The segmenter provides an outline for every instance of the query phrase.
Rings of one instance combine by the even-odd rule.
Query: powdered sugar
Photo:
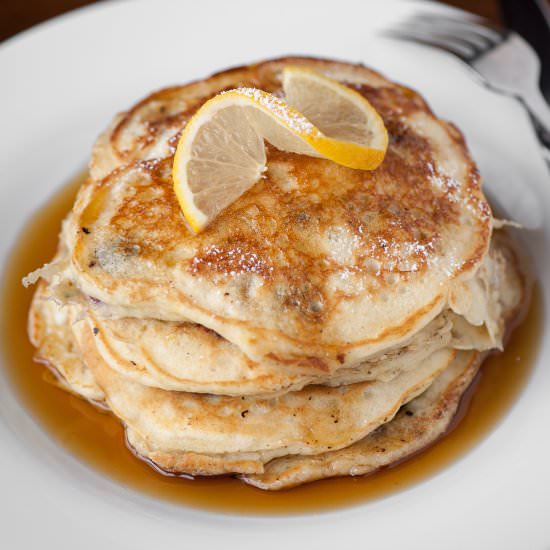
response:
[[[259,89],[242,87],[232,90],[224,91],[219,95],[230,93],[237,93],[252,99],[256,103],[263,107],[283,122],[287,126],[298,133],[312,135],[318,134],[319,130],[305,117],[300,113],[291,107],[283,100],[273,95]]]

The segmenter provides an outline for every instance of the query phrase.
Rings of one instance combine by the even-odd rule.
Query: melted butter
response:
[[[0,343],[4,358],[3,364],[17,396],[52,439],[84,463],[121,484],[155,498],[182,505],[231,513],[266,514],[292,514],[318,511],[367,502],[395,493],[428,478],[447,467],[475,446],[505,415],[524,386],[535,360],[542,331],[541,291],[535,288],[532,304],[523,323],[513,332],[504,353],[494,355],[485,362],[480,373],[463,399],[457,416],[446,436],[434,445],[409,459],[366,477],[323,480],[290,490],[278,492],[265,492],[230,478],[200,479],[195,480],[163,476],[135,456],[126,448],[123,430],[119,422],[113,416],[58,388],[51,383],[52,374],[41,365],[33,362],[34,351],[27,338],[26,321],[33,289],[23,289],[20,278],[52,258],[55,250],[61,221],[72,204],[82,177],[61,191],[29,222],[15,246],[4,275],[0,316]]]

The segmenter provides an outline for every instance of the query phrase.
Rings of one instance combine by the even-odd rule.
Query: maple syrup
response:
[[[453,425],[437,443],[408,459],[365,477],[322,480],[286,491],[265,492],[228,477],[196,480],[163,476],[127,450],[122,426],[114,416],[48,383],[48,370],[33,361],[34,350],[27,338],[26,323],[33,289],[24,289],[21,284],[21,277],[51,259],[55,251],[61,220],[71,207],[77,190],[85,177],[81,177],[62,190],[41,210],[35,214],[20,236],[8,261],[1,292],[0,331],[0,349],[4,354],[4,364],[14,391],[28,410],[55,441],[87,465],[123,485],[156,498],[183,505],[231,513],[272,514],[305,513],[361,503],[392,494],[432,476],[473,448],[497,423],[507,412],[525,384],[535,360],[542,331],[541,291],[535,287],[532,303],[524,321],[512,334],[504,353],[490,356],[463,399]]]

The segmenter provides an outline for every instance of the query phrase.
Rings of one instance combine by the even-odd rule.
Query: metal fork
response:
[[[518,34],[496,26],[482,18],[456,12],[456,16],[422,13],[416,14],[393,28],[384,32],[386,36],[417,42],[444,50],[458,57],[476,72],[484,84],[497,92],[512,96],[521,102],[529,112],[545,154],[546,160],[550,162],[550,109],[539,88],[540,62],[536,54],[529,44]]]

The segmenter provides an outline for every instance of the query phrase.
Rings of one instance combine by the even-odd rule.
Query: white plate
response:
[[[261,1],[191,2],[159,0],[99,4],[56,19],[14,38],[0,47],[0,123],[2,127],[0,201],[0,258],[2,262],[22,225],[39,205],[86,163],[92,142],[114,114],[156,88],[201,77],[229,66],[292,52],[361,61],[422,92],[439,115],[455,122],[464,132],[490,191],[509,215],[527,225],[526,235],[544,291],[548,315],[550,290],[550,182],[527,116],[516,102],[485,90],[460,63],[441,53],[376,37],[373,31],[418,7],[417,3],[340,0],[336,2]],[[550,338],[546,338],[539,360],[524,392],[504,420],[468,455],[429,480],[386,499],[321,515],[281,518],[254,518],[225,516],[157,502],[116,485],[65,454],[41,430],[14,399],[1,379],[0,466],[0,543],[3,548],[144,548],[189,547],[258,548],[332,548],[360,544],[374,548],[550,548],[549,466],[550,442]]]

